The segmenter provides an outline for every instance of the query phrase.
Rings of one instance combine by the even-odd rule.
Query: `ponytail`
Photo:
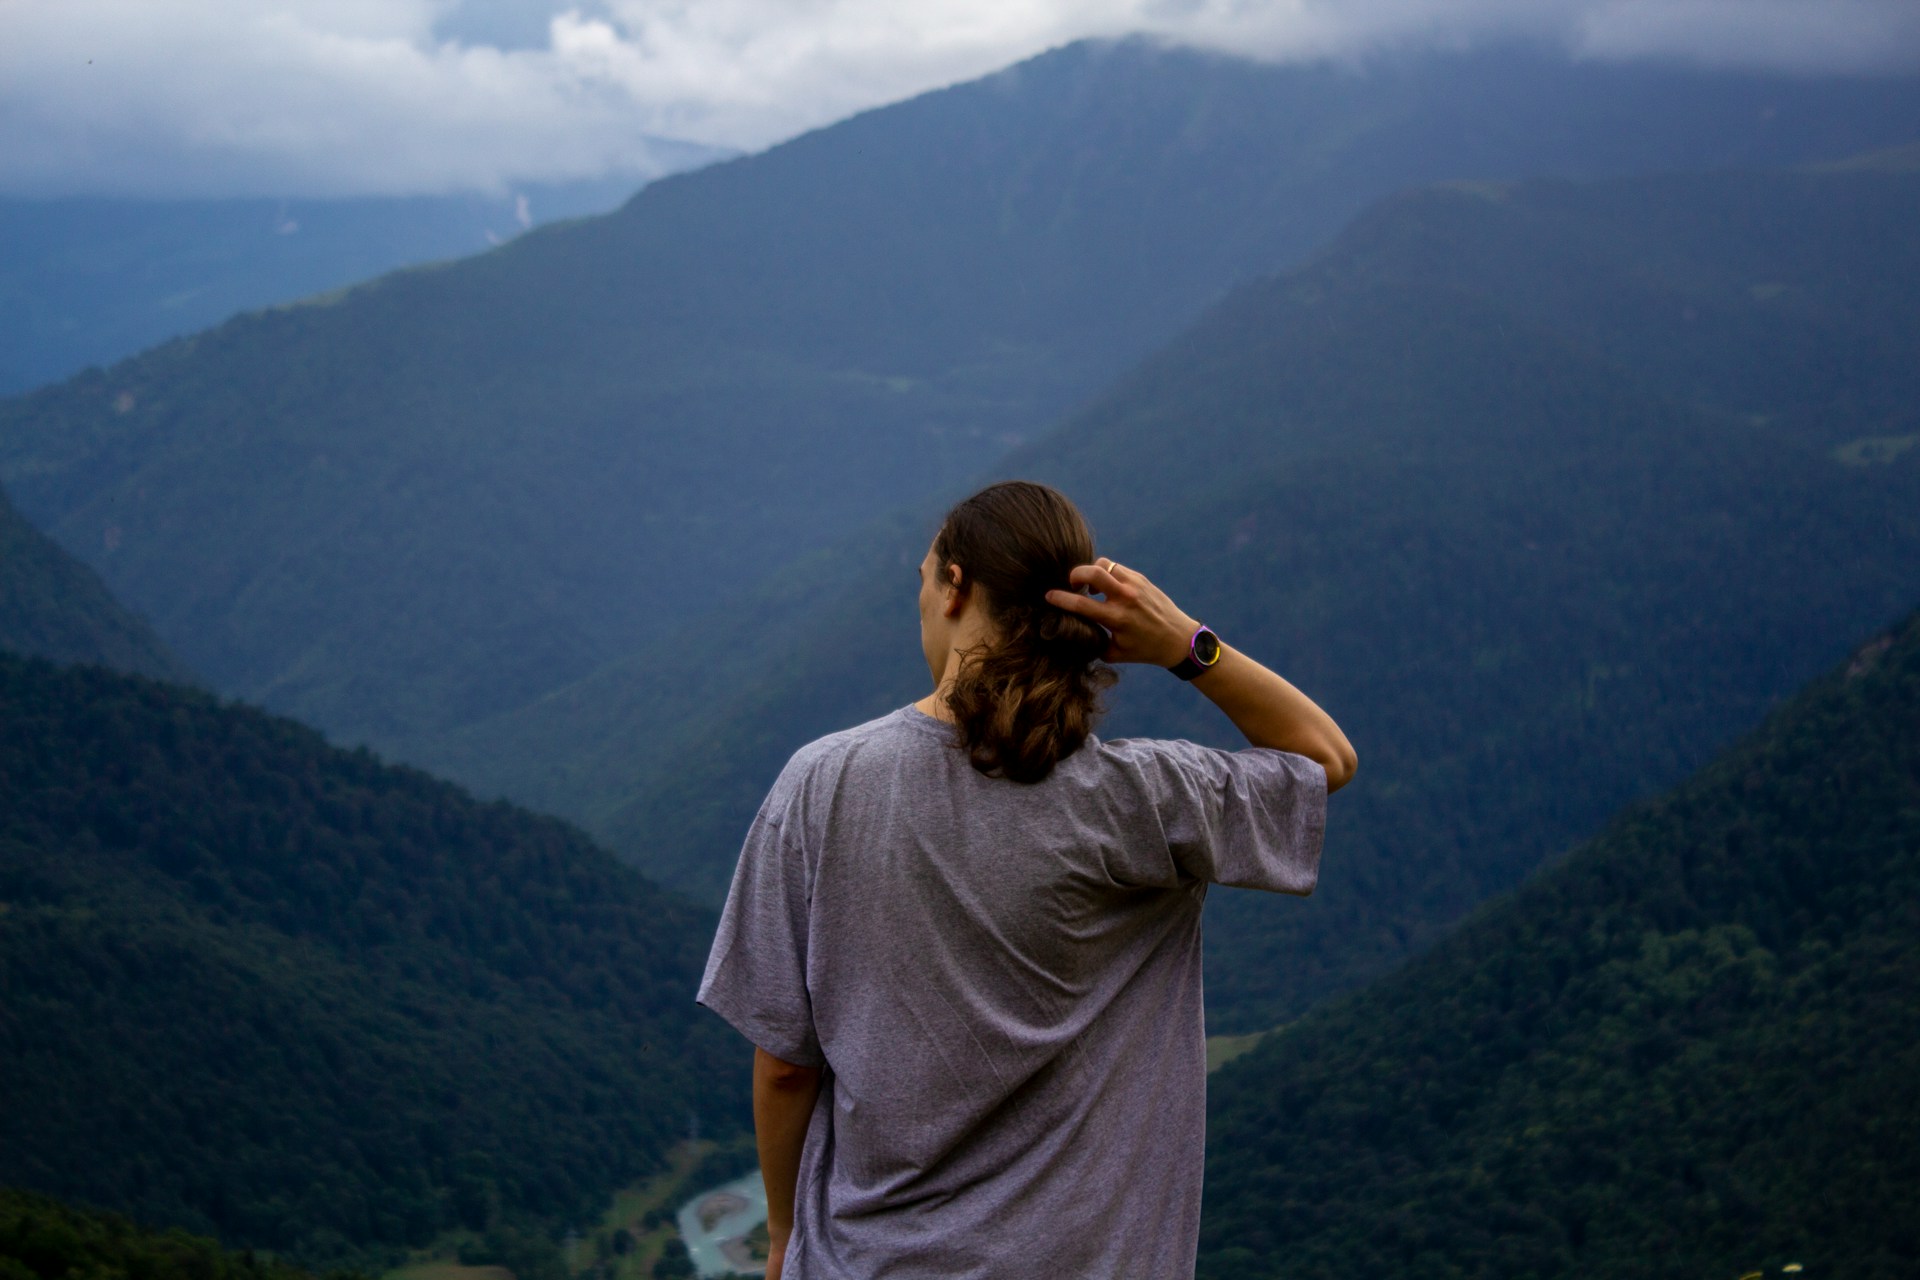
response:
[[[1098,663],[1110,640],[1099,625],[1047,603],[1048,589],[1068,589],[1071,568],[1094,560],[1092,533],[1071,501],[1051,487],[1025,482],[1009,482],[987,488],[950,511],[932,548],[943,575],[950,564],[961,567],[960,588],[976,592],[999,634],[995,646],[958,655],[962,665],[946,697],[971,763],[981,773],[1023,783],[1039,782],[1086,741],[1101,713],[1100,694],[1117,679],[1114,670]]]

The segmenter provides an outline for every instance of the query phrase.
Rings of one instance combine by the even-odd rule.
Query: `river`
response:
[[[763,1275],[764,1264],[745,1260],[744,1248],[735,1243],[767,1219],[766,1197],[760,1174],[757,1170],[719,1186],[703,1191],[685,1203],[677,1214],[677,1226],[699,1277],[716,1277],[730,1274]]]

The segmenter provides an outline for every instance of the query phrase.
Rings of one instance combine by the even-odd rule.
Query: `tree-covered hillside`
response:
[[[215,687],[289,712],[347,739],[389,744],[519,706],[663,635],[793,558],[984,464],[1053,421],[1239,281],[1299,259],[1366,203],[1410,182],[1827,159],[1910,140],[1920,82],[1746,76],[1672,66],[1603,64],[1516,50],[1281,68],[1138,44],[1072,46],[979,81],[859,116],[761,154],[655,183],[615,215],[528,234],[502,250],[441,268],[409,271],[310,305],[252,315],[0,407],[0,477],[29,516],[81,556]]]
[[[223,1250],[216,1242],[174,1229],[163,1233],[140,1227],[121,1216],[76,1208],[47,1197],[13,1189],[0,1189],[0,1275],[9,1280],[242,1280],[310,1280],[308,1274],[282,1261]]]
[[[1106,551],[1151,575],[1224,635],[1292,676],[1340,718],[1363,758],[1361,780],[1335,801],[1326,871],[1313,905],[1222,893],[1209,913],[1209,1002],[1219,1030],[1259,1030],[1386,969],[1633,799],[1676,783],[1878,621],[1920,598],[1920,367],[1912,346],[1920,321],[1920,177],[1732,175],[1432,189],[1387,202],[1300,272],[1243,290],[1087,412],[1004,468],[1058,484],[1087,507]],[[804,574],[754,608],[706,620],[682,638],[451,744],[435,767],[576,814],[654,873],[713,897],[722,889],[753,806],[796,745],[924,692],[910,586],[934,513],[912,527],[878,528],[820,579],[862,568],[868,584],[850,594],[812,588]],[[1125,675],[1109,730],[1231,741],[1228,725],[1190,690],[1154,671]],[[723,649],[691,664],[676,658],[718,638]]]
[[[742,1061],[732,1035],[691,1001],[712,918],[647,883],[561,822],[475,801],[451,785],[330,747],[307,728],[189,690],[107,672],[0,655],[0,1010],[0,1180],[320,1262],[427,1240],[445,1228],[577,1223],[615,1188],[662,1166],[664,1151],[696,1124],[710,1135],[739,1125]]]
[[[1679,790],[1621,815],[1593,842],[1476,918],[1401,974],[1290,1026],[1213,1076],[1201,1275],[1219,1280],[1424,1275],[1493,1279],[1575,1275],[1603,1280],[1738,1275],[1800,1264],[1806,1276],[1898,1280],[1920,1256],[1920,752],[1920,617],[1871,642]]]
[[[0,491],[0,649],[65,661],[98,663],[134,673],[182,680],[188,675],[146,624],[115,602],[95,573],[29,524]]]

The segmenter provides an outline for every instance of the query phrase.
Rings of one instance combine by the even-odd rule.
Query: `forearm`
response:
[[[821,1084],[821,1070],[787,1063],[756,1047],[753,1074],[753,1105],[759,1160],[768,1203],[768,1227],[771,1244],[783,1252],[792,1228],[796,1190],[802,1147]]]
[[[1191,683],[1223,711],[1251,745],[1288,751],[1318,761],[1326,771],[1329,792],[1337,789],[1351,779],[1357,767],[1357,755],[1338,724],[1314,702],[1284,678],[1248,656],[1223,644],[1220,660]]]
[[[1279,675],[1223,643],[1218,661],[1194,677],[1193,683],[1220,707],[1254,746],[1281,749],[1311,758],[1325,767],[1329,792],[1347,784],[1357,769],[1357,754],[1340,728],[1320,707]],[[1105,599],[1056,588],[1046,593],[1049,604],[1091,619],[1106,628],[1112,638],[1105,659],[1111,663],[1136,662],[1171,668],[1186,658],[1199,625],[1143,574],[1103,558],[1098,564],[1076,566],[1068,575],[1072,587],[1099,592]]]

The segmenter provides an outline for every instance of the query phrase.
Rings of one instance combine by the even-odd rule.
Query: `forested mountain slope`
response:
[[[1201,1276],[1229,1280],[1433,1274],[1475,1278],[1731,1276],[1800,1263],[1806,1275],[1895,1280],[1913,1274],[1920,1238],[1920,838],[1920,618],[1867,645],[1677,791],[1618,816],[1596,840],[1476,918],[1400,974],[1295,1024],[1212,1076]]]
[[[1297,260],[1369,201],[1414,181],[1823,160],[1912,139],[1916,81],[1744,76],[1670,66],[1605,65],[1515,49],[1285,68],[1129,43],[1071,46],[998,75],[854,118],[761,154],[652,184],[617,215],[531,233],[499,251],[441,268],[403,272],[321,303],[253,315],[0,407],[0,477],[32,519],[82,556],[215,687],[291,712],[345,739],[390,743],[513,708],[669,632],[794,557],[981,466],[1091,393],[1241,279]]]
[[[1219,1030],[1258,1030],[1384,970],[1634,799],[1676,783],[1864,632],[1920,596],[1920,239],[1920,180],[1911,174],[1674,176],[1603,183],[1433,189],[1386,202],[1300,272],[1242,290],[1094,407],[1001,469],[1059,484],[1089,510],[1104,550],[1164,583],[1193,614],[1295,678],[1341,720],[1361,753],[1361,778],[1333,804],[1327,867],[1312,905],[1223,892],[1209,913],[1209,1002]],[[791,586],[450,746],[435,767],[573,812],[654,874],[717,897],[753,808],[791,749],[924,692],[910,583],[937,513],[917,525],[881,527],[842,553],[869,581],[851,594]],[[1125,674],[1109,730],[1231,741],[1228,725],[1192,691],[1156,671]]]
[[[0,1274],[11,1280],[69,1280],[83,1276],[115,1280],[310,1280],[307,1274],[284,1262],[221,1249],[216,1242],[173,1231],[163,1233],[135,1225],[119,1215],[76,1208],[46,1197],[12,1189],[0,1189]]]
[[[28,523],[0,491],[0,649],[46,657],[58,661],[99,663],[138,674],[185,680],[187,674],[145,623],[116,603],[95,574]]]
[[[320,1262],[427,1240],[444,1228],[535,1224],[553,1233],[601,1207],[612,1190],[663,1165],[663,1152],[697,1123],[710,1135],[740,1124],[738,1090],[713,1083],[745,1079],[735,1038],[691,1001],[712,918],[646,882],[560,822],[473,800],[451,785],[326,746],[313,730],[196,692],[108,672],[0,655],[0,1009],[0,1181]]]

